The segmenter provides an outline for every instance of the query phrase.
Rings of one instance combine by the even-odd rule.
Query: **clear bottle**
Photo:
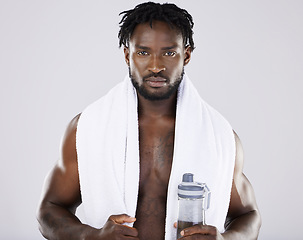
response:
[[[206,184],[202,183],[194,182],[192,173],[185,173],[182,179],[182,183],[178,185],[178,205],[179,209],[178,214],[177,239],[181,237],[180,232],[184,229],[192,226],[198,224],[205,224],[205,210],[209,209],[210,197],[210,192]]]

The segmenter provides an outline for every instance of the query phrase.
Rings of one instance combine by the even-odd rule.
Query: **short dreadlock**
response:
[[[165,3],[163,4],[151,2],[148,2],[137,5],[134,9],[124,11],[118,14],[123,16],[120,22],[120,30],[118,35],[119,41],[119,47],[124,46],[128,47],[129,41],[132,34],[135,28],[138,24],[145,23],[149,22],[151,28],[154,20],[162,21],[168,23],[172,28],[176,27],[181,33],[183,37],[184,45],[185,46],[189,45],[193,51],[194,50],[193,31],[193,27],[194,25],[192,17],[186,10],[178,7],[174,4]]]

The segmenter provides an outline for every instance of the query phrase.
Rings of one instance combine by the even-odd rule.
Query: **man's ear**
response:
[[[191,58],[192,49],[191,46],[187,45],[189,46],[186,46],[184,52],[185,50],[184,65],[184,66],[188,64]]]
[[[124,47],[124,51],[125,61],[128,66],[129,66],[129,48],[128,47]]]

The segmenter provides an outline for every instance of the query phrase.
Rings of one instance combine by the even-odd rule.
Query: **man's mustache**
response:
[[[154,78],[159,77],[163,78],[167,80],[168,80],[170,79],[166,76],[161,73],[163,72],[158,72],[160,73],[152,73],[148,75],[143,77],[143,80],[147,80],[145,79],[152,77],[156,77]]]

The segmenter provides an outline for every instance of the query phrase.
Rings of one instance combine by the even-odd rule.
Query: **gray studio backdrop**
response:
[[[124,77],[127,71],[117,39],[119,12],[133,7],[140,1],[78,1],[0,0],[0,100],[1,107],[0,130],[0,157],[1,161],[0,176],[1,195],[0,202],[0,240],[34,240],[43,239],[38,230],[35,218],[35,213],[45,176],[60,156],[59,150],[60,140],[69,121],[89,104],[104,94]],[[218,110],[227,118],[242,140],[245,153],[245,165],[244,170],[254,187],[263,220],[263,224],[259,240],[302,240],[301,232],[303,195],[301,185],[302,159],[303,88],[302,84],[303,70],[303,1],[288,0],[220,1],[200,0],[174,1],[193,15],[195,22],[194,35],[197,48],[193,53],[192,60],[186,70],[204,99]]]

